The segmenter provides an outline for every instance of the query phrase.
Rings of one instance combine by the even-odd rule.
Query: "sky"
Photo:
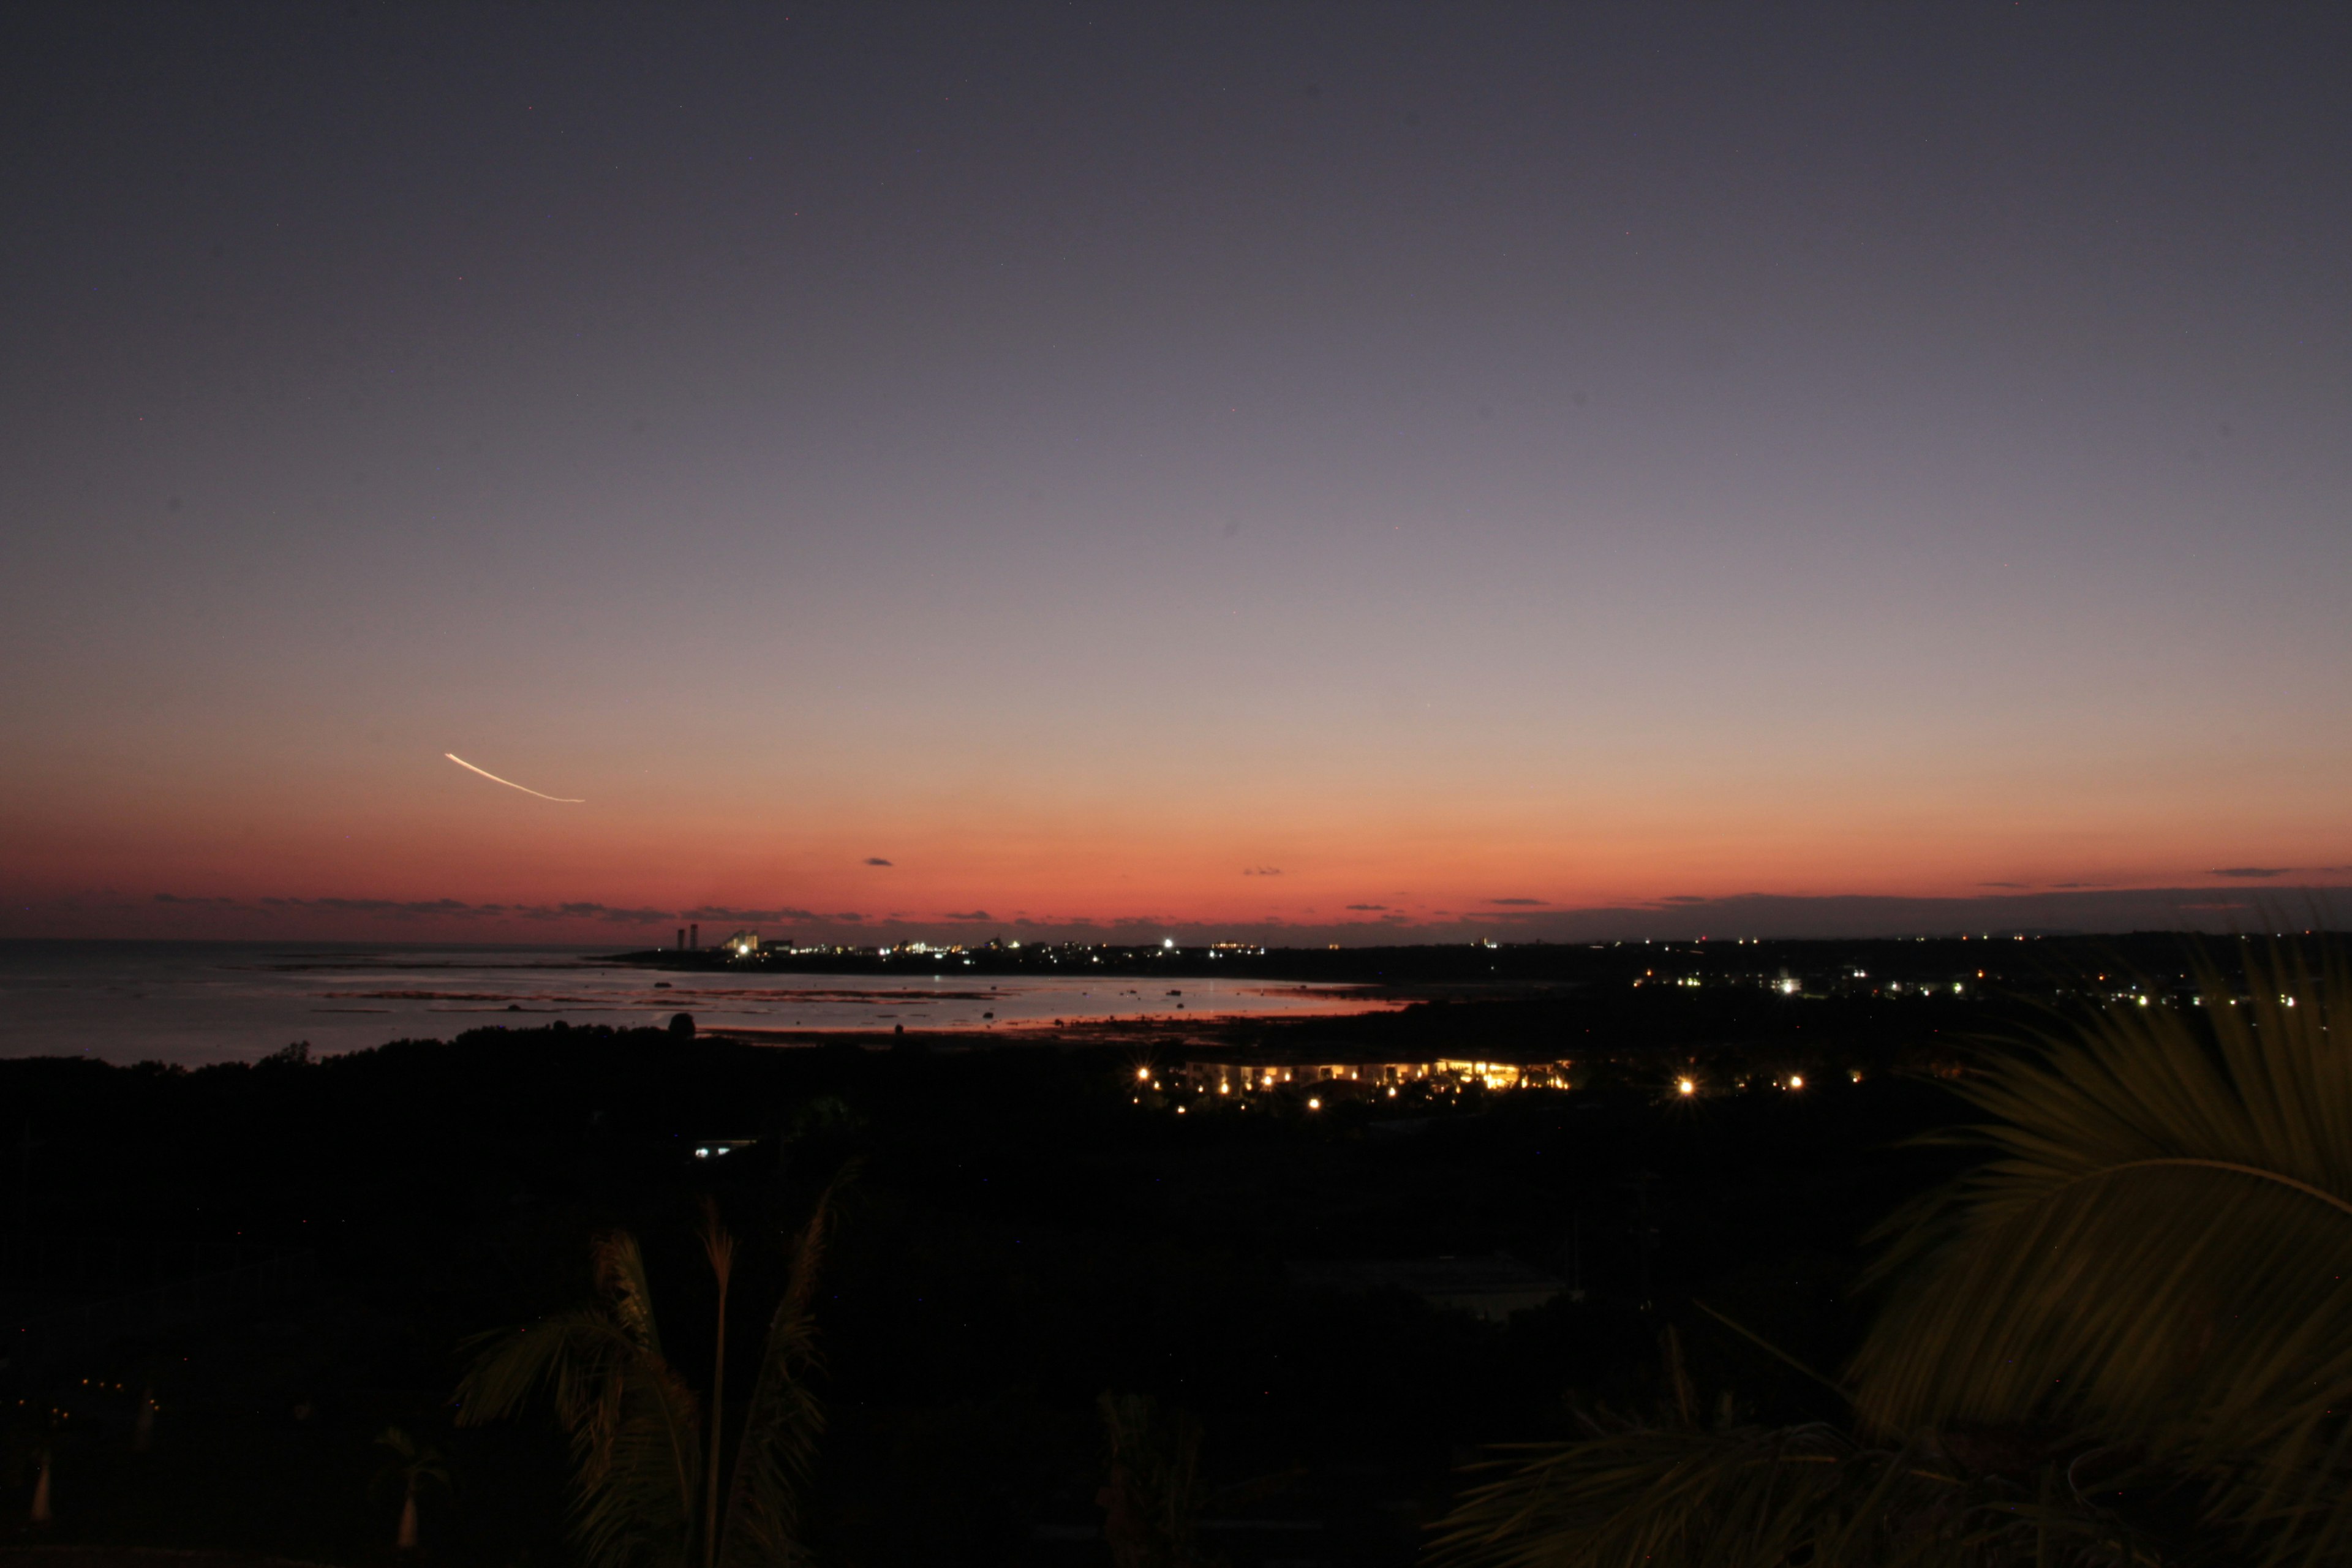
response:
[[[2352,880],[2352,21],[2339,7],[810,5],[8,7],[0,42],[0,935],[664,938],[688,916],[782,932],[1272,933],[1315,941],[2221,921]]]

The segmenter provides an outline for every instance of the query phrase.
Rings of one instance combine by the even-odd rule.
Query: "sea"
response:
[[[668,972],[609,962],[610,949],[328,943],[0,941],[0,1057],[71,1056],[123,1063],[149,1060],[188,1066],[255,1060],[299,1042],[319,1056],[367,1048],[397,1039],[447,1039],[472,1029],[550,1024],[650,1026],[687,1012],[700,1028],[754,1037],[793,1031],[952,1031],[1012,1039],[1059,1024],[1360,1013],[1395,1005],[1357,987],[1253,980],[977,975],[945,966],[889,975]]]

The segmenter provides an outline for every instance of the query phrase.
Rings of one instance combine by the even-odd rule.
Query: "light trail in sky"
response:
[[[460,766],[485,778],[543,800],[562,804],[585,804],[584,800],[572,797],[559,797],[545,794],[500,777],[477,766],[452,753],[444,752],[445,757]]]

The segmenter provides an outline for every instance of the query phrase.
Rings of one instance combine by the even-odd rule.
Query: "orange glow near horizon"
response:
[[[1702,909],[1745,897],[1968,900],[2018,894],[2215,885],[2212,868],[2271,851],[2284,882],[2322,883],[2333,876],[2289,869],[2330,832],[2315,800],[2257,833],[2242,818],[2221,834],[2183,823],[2179,774],[2165,792],[2113,779],[2098,798],[1986,810],[1979,778],[1945,785],[1858,779],[1832,794],[1801,778],[1751,777],[1725,797],[1591,775],[1550,790],[1389,779],[1351,791],[1316,773],[1239,789],[1137,780],[1132,794],[1017,789],[983,774],[963,791],[779,787],[772,797],[740,781],[649,780],[621,769],[581,783],[594,804],[561,805],[488,789],[454,772],[402,766],[373,781],[353,774],[310,790],[267,779],[194,781],[163,797],[50,801],[45,830],[17,862],[15,934],[290,934],[309,928],[501,938],[661,940],[683,910],[745,910],[743,924],[819,932],[885,926],[939,933],[1150,921],[1174,928],[1335,928],[1353,941],[1466,929],[1540,933],[1580,909]]]

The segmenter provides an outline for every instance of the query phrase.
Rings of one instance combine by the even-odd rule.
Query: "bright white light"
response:
[[[1307,1103],[1307,1109],[1311,1110],[1318,1110],[1320,1107],[1319,1098],[1310,1098]]]
[[[1171,950],[1175,948],[1176,944],[1172,938],[1163,939],[1163,949],[1168,950]]]
[[[1791,1089],[1801,1089],[1804,1086],[1804,1080],[1801,1075],[1791,1074],[1787,1086]]]
[[[1695,1081],[1687,1078],[1684,1078],[1677,1080],[1677,1090],[1679,1094],[1685,1097],[1694,1096],[1696,1092]]]

